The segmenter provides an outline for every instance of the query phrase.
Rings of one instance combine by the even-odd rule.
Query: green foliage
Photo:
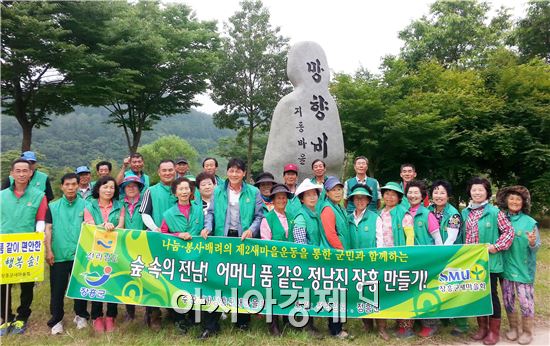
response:
[[[102,71],[106,76],[107,83],[103,92],[98,93],[98,99],[91,104],[104,106],[110,112],[111,122],[123,129],[130,152],[135,152],[140,142],[143,132],[152,130],[154,124],[164,116],[188,112],[192,106],[197,105],[194,99],[195,95],[205,91],[207,86],[206,80],[210,75],[217,60],[218,39],[214,22],[200,22],[193,16],[189,7],[181,4],[162,5],[158,2],[142,1],[135,4],[126,3],[123,9],[106,24],[103,40],[98,46],[98,51],[104,59],[115,63],[116,68],[106,68]]]
[[[22,151],[31,150],[31,145],[33,128],[39,128],[48,124],[53,114],[63,114],[72,111],[76,86],[72,83],[70,72],[73,67],[84,63],[86,57],[85,52],[86,48],[71,42],[68,31],[54,18],[62,16],[62,4],[55,2],[10,2],[4,1],[1,5],[1,35],[2,75],[1,79],[2,97],[2,112],[16,118],[23,131],[21,146]]]
[[[128,156],[128,150],[124,137],[117,128],[107,123],[108,118],[108,112],[99,108],[88,108],[76,107],[74,112],[61,117],[53,118],[50,126],[36,130],[34,136],[34,147],[45,156],[39,161],[49,167],[61,167],[68,166],[74,168],[81,165],[89,165],[92,169],[96,160],[110,160],[118,163],[113,168],[119,167],[124,157]],[[142,143],[147,144],[161,137],[169,135],[175,135],[185,139],[204,157],[217,145],[217,140],[222,137],[231,135],[232,131],[218,129],[214,126],[210,115],[193,110],[187,114],[175,115],[155,124],[152,131],[146,133],[143,138]],[[21,131],[13,117],[1,116],[1,147],[3,151],[14,150],[19,153]]]
[[[235,137],[226,137],[222,138],[218,141],[218,145],[214,151],[217,154],[227,159],[236,158],[241,158],[246,157],[247,153],[246,138],[238,135]],[[252,163],[251,167],[247,165],[249,174],[248,179],[253,178],[258,174],[263,171],[263,160],[268,139],[268,133],[261,132],[255,135],[253,140]],[[220,171],[225,171],[225,166],[220,163]]]
[[[399,38],[405,42],[400,55],[412,66],[416,66],[419,61],[433,59],[445,66],[457,66],[470,67],[483,65],[488,54],[496,47],[502,46],[511,34],[512,24],[507,9],[501,9],[489,23],[487,19],[490,7],[487,3],[474,1],[445,1],[439,0],[430,5],[430,14],[414,21],[399,33]]]
[[[526,17],[518,21],[516,30],[514,34],[513,41],[517,46],[522,56],[526,61],[536,57],[545,59],[546,63],[550,63],[550,1],[530,1],[528,7]]]
[[[286,57],[289,39],[279,35],[279,27],[272,28],[269,22],[270,17],[268,9],[264,7],[261,1],[250,1],[246,0],[241,2],[241,9],[229,18],[229,22],[225,26],[225,36],[222,42],[222,50],[224,58],[212,78],[212,100],[218,104],[223,105],[223,109],[214,114],[214,122],[217,127],[238,130],[241,138],[246,137],[247,150],[246,155],[248,167],[253,166],[253,151],[254,133],[257,129],[264,130],[269,128],[273,111],[279,99],[289,91],[289,85],[286,76]]]
[[[183,156],[188,160],[191,172],[196,173],[200,170],[197,163],[198,155],[197,151],[185,140],[173,135],[162,137],[149,144],[144,145],[138,148],[138,152],[143,155],[145,164],[144,170],[150,177],[152,183],[160,181],[157,171],[159,162],[165,159],[170,159],[174,160],[178,157]]]

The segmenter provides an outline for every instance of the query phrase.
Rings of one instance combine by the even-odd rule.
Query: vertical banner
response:
[[[221,237],[211,237],[206,240],[198,237],[186,242],[174,236],[153,232],[122,230],[108,232],[89,225],[83,225],[67,295],[71,298],[137,305],[225,311],[284,315],[307,314],[311,316],[333,316],[336,312],[354,318],[445,318],[486,315],[492,313],[488,268],[488,253],[485,245],[422,246],[350,250],[334,250],[283,242]]]
[[[22,233],[0,234],[0,284],[7,284],[38,281],[44,281],[44,233],[32,232],[34,233]]]

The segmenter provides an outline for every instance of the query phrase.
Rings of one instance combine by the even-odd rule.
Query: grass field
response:
[[[197,344],[196,336],[200,334],[200,327],[191,328],[187,335],[180,335],[172,325],[165,325],[161,332],[155,333],[143,326],[143,308],[137,308],[137,319],[130,323],[123,323],[125,310],[124,306],[119,306],[118,328],[113,334],[94,335],[91,329],[77,330],[73,322],[72,302],[66,298],[65,309],[65,331],[63,335],[51,336],[46,322],[49,318],[49,280],[36,284],[33,306],[33,311],[27,332],[23,335],[11,335],[1,338],[1,343],[7,345],[41,345],[46,344],[57,345],[86,345],[111,344],[132,346],[143,345],[154,345]],[[408,345],[433,344],[464,344],[463,340],[449,335],[449,327],[443,327],[438,334],[428,339],[414,338],[403,341],[393,338],[389,342],[385,342],[378,338],[375,333],[365,334],[363,330],[361,321],[350,319],[345,327],[356,338],[351,341],[345,341],[335,340],[328,336],[326,321],[317,320],[316,324],[326,336],[323,340],[314,340],[306,333],[289,329],[284,331],[284,336],[279,338],[272,337],[268,334],[266,325],[260,316],[254,316],[250,332],[243,332],[232,328],[228,320],[222,321],[222,333],[200,344],[207,345],[329,345],[346,345],[350,344],[363,345],[392,345],[397,343]],[[550,262],[550,229],[541,230],[542,243],[537,259],[537,277],[535,285],[536,305],[536,328],[544,327],[546,330],[550,324],[550,278],[549,274]],[[14,310],[18,305],[19,289],[17,284],[12,293],[14,300],[12,306]],[[503,331],[507,324],[503,308]],[[472,328],[475,324],[475,319],[471,318],[469,323]],[[470,343],[469,339],[464,339],[465,343]]]

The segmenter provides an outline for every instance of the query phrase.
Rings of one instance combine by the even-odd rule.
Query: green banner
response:
[[[284,242],[221,237],[197,238],[185,241],[173,236],[154,232],[123,230],[108,232],[90,225],[83,225],[67,294],[69,298],[128,304],[214,311],[239,312],[284,315],[307,314],[311,316],[329,317],[338,313],[353,318],[443,318],[488,315],[492,313],[488,267],[488,253],[485,245],[422,246],[348,250],[327,249]]]

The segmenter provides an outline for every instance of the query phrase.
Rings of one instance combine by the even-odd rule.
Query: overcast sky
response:
[[[404,28],[413,20],[429,13],[429,5],[434,1],[418,0],[335,0],[329,1],[315,0],[263,0],[264,5],[270,10],[272,26],[279,26],[283,35],[290,38],[290,44],[306,40],[317,41],[325,51],[331,71],[338,72],[352,73],[363,66],[372,72],[377,72],[382,57],[389,54],[398,54],[402,43],[398,38],[398,32]],[[193,8],[199,20],[217,20],[220,31],[224,22],[239,9],[239,0],[180,0]],[[492,9],[496,9],[503,5],[513,9],[512,14],[514,18],[525,16],[526,1],[508,0],[490,0]],[[209,114],[219,109],[205,94],[196,99],[204,105],[197,109]]]

